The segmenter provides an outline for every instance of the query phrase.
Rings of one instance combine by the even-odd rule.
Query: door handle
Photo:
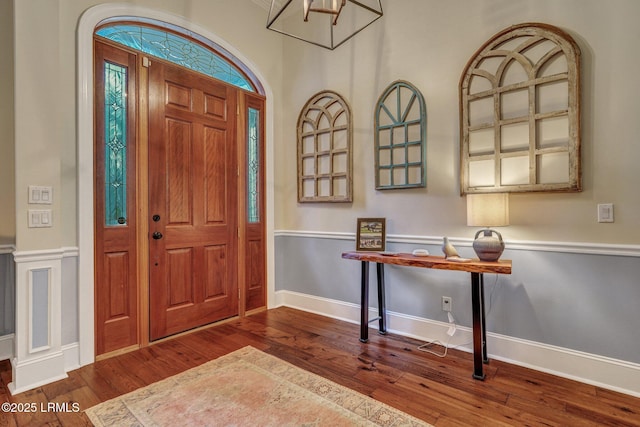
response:
[[[163,234],[161,232],[157,231],[152,234],[152,238],[155,240],[158,240],[163,238]]]

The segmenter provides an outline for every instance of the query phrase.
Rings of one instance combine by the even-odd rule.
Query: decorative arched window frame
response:
[[[390,84],[378,99],[374,115],[375,135],[375,184],[377,190],[426,187],[426,108],[424,99],[420,91],[407,81],[398,80]]]
[[[334,91],[322,91],[311,97],[300,112],[297,125],[298,181],[298,201],[302,203],[307,202],[352,202],[352,117],[350,107],[343,97]]]
[[[581,192],[580,131],[580,49],[571,36],[559,28],[539,23],[527,23],[510,27],[498,33],[483,45],[472,57],[465,68],[460,81],[461,194],[476,193],[552,191]]]

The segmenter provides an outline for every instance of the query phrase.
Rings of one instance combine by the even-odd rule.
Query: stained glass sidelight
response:
[[[105,221],[107,226],[114,226],[126,224],[127,200],[127,184],[126,180],[127,170],[127,105],[126,101],[127,93],[127,68],[107,62],[105,62],[104,72],[105,76],[105,105],[104,110],[105,130]]]
[[[171,32],[156,28],[141,25],[125,24],[117,24],[103,27],[96,31],[97,35],[146,53],[153,56],[160,58],[220,80],[249,91],[255,92],[253,85],[234,67],[225,59],[219,56],[200,44]]]
[[[260,169],[259,135],[260,111],[256,109],[248,108],[247,153],[247,191],[248,223],[256,223],[260,221],[259,189],[260,189],[259,175]]]

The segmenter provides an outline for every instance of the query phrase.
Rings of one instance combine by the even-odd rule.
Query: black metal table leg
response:
[[[484,286],[484,275],[480,272],[480,302],[481,306],[480,311],[481,316],[482,338],[482,350],[483,362],[487,364],[489,363],[488,355],[487,350],[486,327],[485,299]]]
[[[484,334],[483,327],[484,308],[482,299],[483,295],[481,281],[481,273],[471,273],[472,297],[473,338],[473,347],[474,369],[473,378],[481,380],[484,380],[485,376],[483,372],[483,352],[484,342],[483,338]]]
[[[369,261],[362,261],[361,264],[361,310],[360,341],[364,343],[368,342],[368,311],[369,289]]]
[[[379,321],[379,334],[385,335],[387,333],[386,326],[386,316],[385,293],[384,266],[385,265],[381,263],[377,263],[377,275],[378,299]]]

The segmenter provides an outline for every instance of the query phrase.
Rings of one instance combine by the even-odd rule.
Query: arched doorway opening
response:
[[[197,26],[179,17],[161,12],[132,5],[116,4],[94,6],[83,14],[78,29],[78,190],[78,206],[79,254],[78,265],[80,314],[79,325],[79,349],[81,365],[92,363],[95,358],[95,332],[94,328],[95,308],[95,293],[93,287],[96,268],[94,258],[94,250],[95,244],[93,231],[95,214],[93,205],[85,201],[94,200],[95,195],[92,180],[94,151],[93,142],[94,88],[93,67],[93,34],[96,27],[107,19],[125,16],[138,17],[165,22],[188,30],[221,46],[233,55],[255,76],[262,86],[266,95],[265,122],[265,182],[271,182],[272,170],[269,166],[272,161],[271,150],[272,133],[271,128],[272,121],[271,91],[257,68],[239,52],[205,28]],[[273,299],[273,258],[271,248],[273,248],[272,201],[272,190],[265,186],[265,245],[267,254],[266,265],[266,283],[268,300]],[[267,306],[273,305],[267,300]]]

